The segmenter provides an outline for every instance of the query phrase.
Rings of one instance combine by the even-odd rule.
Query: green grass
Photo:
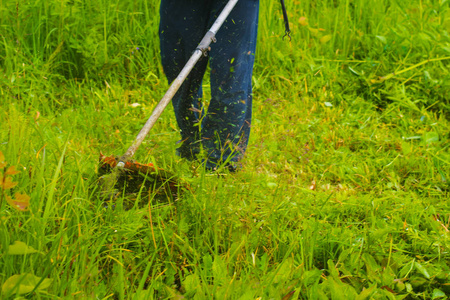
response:
[[[450,1],[357,0],[337,1],[287,1],[292,25],[292,43],[282,39],[284,28],[278,2],[262,1],[258,49],[254,77],[254,107],[252,136],[242,172],[221,177],[208,175],[198,165],[175,157],[175,142],[180,138],[172,109],[168,108],[134,157],[142,163],[155,162],[191,185],[176,199],[167,196],[167,204],[140,198],[132,209],[124,210],[120,198],[114,207],[103,202],[93,185],[99,154],[122,155],[168,87],[159,62],[157,1],[0,1],[0,150],[5,156],[3,175],[12,165],[22,172],[8,176],[17,186],[0,190],[0,298],[55,299],[210,299],[445,299],[450,292],[450,207],[449,203],[450,157]],[[17,194],[30,196],[29,211],[15,210],[7,199],[18,199]]]

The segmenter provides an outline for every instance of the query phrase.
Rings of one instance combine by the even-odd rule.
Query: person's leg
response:
[[[211,72],[211,91],[212,97],[207,114],[202,123],[202,134],[203,144],[208,153],[208,162],[207,167],[211,168],[222,162],[229,161],[235,162],[242,158],[247,146],[250,133],[252,106],[252,76],[257,35],[259,0],[240,0],[217,34],[217,42],[211,46],[210,58]],[[217,15],[227,1],[217,0],[213,9]]]
[[[161,58],[164,71],[170,84],[176,78],[190,57],[208,29],[210,5],[210,0],[162,0],[160,8],[160,27],[159,31],[160,39]],[[181,132],[181,137],[184,142],[180,148],[178,153],[183,157],[192,158],[198,153],[197,147],[190,144],[195,142],[199,137],[199,128],[197,125],[200,116],[198,112],[202,110],[202,106],[199,100],[202,96],[201,83],[208,62],[207,58],[201,58],[183,84],[180,89],[172,100],[177,122]]]

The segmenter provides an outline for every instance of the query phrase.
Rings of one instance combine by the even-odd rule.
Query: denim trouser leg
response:
[[[197,46],[202,37],[208,25],[209,17],[209,7],[208,0],[162,0],[160,8],[160,43],[162,66],[170,84],[177,77]],[[198,125],[200,114],[197,112],[202,110],[201,104],[199,100],[202,96],[201,83],[208,62],[207,58],[201,58],[183,84],[172,100],[173,105],[178,126],[179,126],[182,140],[184,141],[183,146],[182,156],[194,156],[198,153],[198,149],[194,149],[192,154],[190,144],[196,142],[200,137],[200,129]]]
[[[198,127],[199,112],[203,109],[198,100],[202,97],[201,84],[208,60],[204,57],[199,61],[173,100],[176,117],[181,131],[182,139],[188,141],[183,146],[185,151],[198,152],[194,142],[200,138],[208,156],[208,160],[211,165],[229,160],[236,161],[240,159],[244,153],[247,146],[250,133],[252,106],[252,87],[251,82],[256,44],[257,28],[259,4],[259,0],[240,0],[216,36],[217,42],[211,45],[209,56],[211,71],[211,91],[212,97],[207,114],[202,121],[201,133]],[[161,50],[163,67],[169,81],[173,81],[193,52],[202,38],[227,2],[223,0],[161,0],[161,19],[160,28]]]

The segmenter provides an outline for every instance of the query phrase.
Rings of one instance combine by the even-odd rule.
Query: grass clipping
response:
[[[98,173],[99,179],[97,180],[100,192],[104,200],[114,200],[121,197],[127,200],[127,207],[133,206],[135,201],[139,199],[153,199],[158,202],[169,202],[174,199],[178,198],[180,191],[189,188],[187,183],[179,179],[171,173],[162,169],[156,167],[152,164],[142,164],[132,161],[126,161],[124,168],[116,168],[119,158],[114,156],[107,156],[100,154]]]

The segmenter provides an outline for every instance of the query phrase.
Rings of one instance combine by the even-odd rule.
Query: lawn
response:
[[[172,173],[179,186],[177,193],[164,191],[121,196],[105,202],[97,186],[99,155],[123,155],[168,87],[160,64],[158,30],[158,1],[122,0],[50,0],[22,1],[0,0],[0,299],[432,299],[448,299],[450,285],[450,0],[322,0],[286,1],[293,39],[286,39],[279,1],[262,1],[255,71],[252,134],[242,170],[236,173],[210,174],[197,162],[184,161],[175,155],[179,134],[172,108],[168,107],[133,158],[142,163],[152,163]],[[209,100],[208,80],[205,76],[205,103]]]

